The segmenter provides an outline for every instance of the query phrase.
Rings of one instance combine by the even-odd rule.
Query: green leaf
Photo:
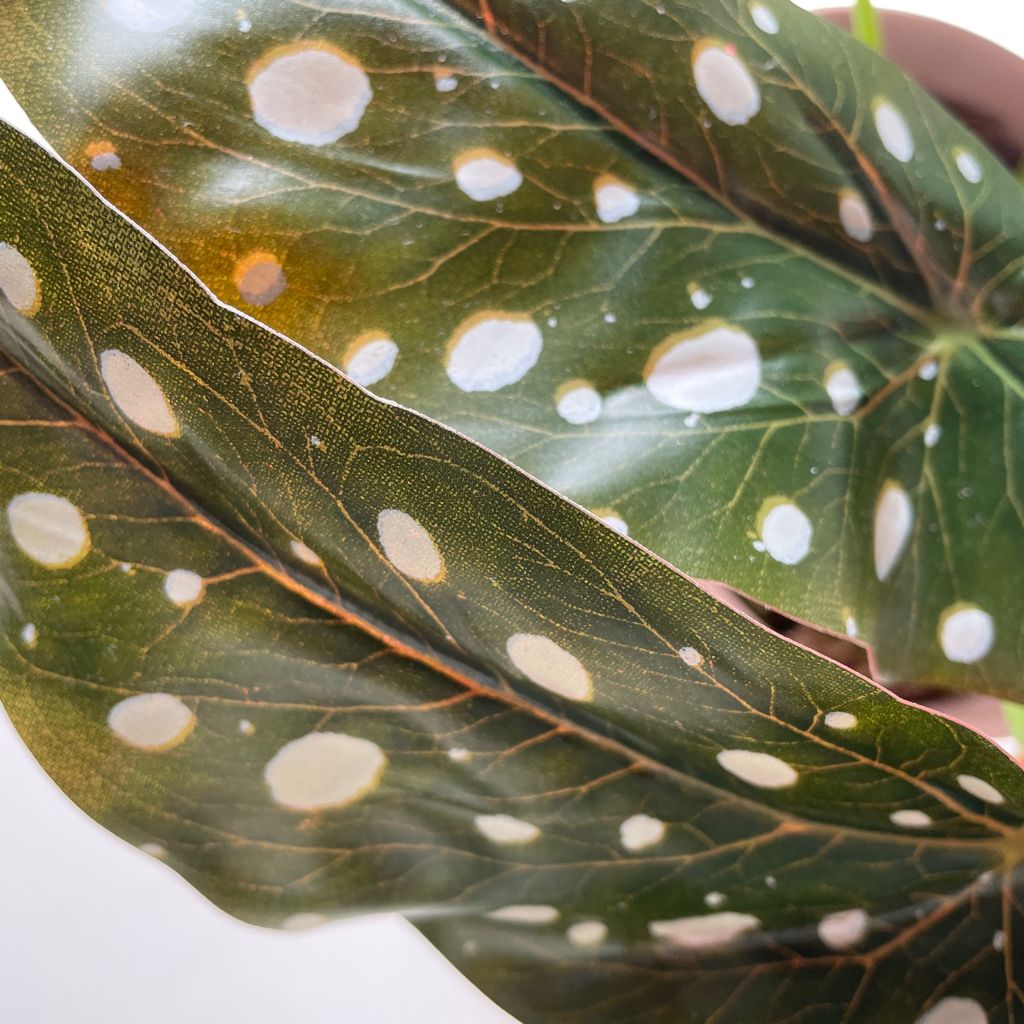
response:
[[[1021,600],[1012,572],[1023,554],[1020,319],[1024,303],[1024,214],[1018,185],[977,140],[890,65],[829,25],[781,0],[609,4],[607,0],[383,0],[330,4],[205,0],[173,7],[123,0],[33,0],[0,7],[0,61],[6,78],[52,143],[119,207],[156,234],[223,298],[295,337],[379,392],[469,433],[696,577],[718,579],[831,631],[855,634],[872,646],[878,676],[1020,696]],[[481,366],[470,351],[503,338],[509,359]]]
[[[856,0],[851,9],[851,30],[854,37],[877,52],[885,53],[884,39],[881,21],[873,5],[872,0]]]
[[[870,682],[779,638],[718,602],[687,578],[485,449],[416,414],[376,399],[297,346],[216,302],[192,276],[43,151],[6,126],[0,128],[0,411],[0,684],[6,708],[37,756],[69,794],[103,824],[164,859],[221,907],[258,924],[308,923],[309,917],[389,907],[406,912],[473,979],[526,1021],[649,1022],[841,1020],[848,1005],[858,1021],[950,1021],[950,1006],[997,1024],[1019,1013],[1020,870],[1024,776],[997,748],[963,726],[902,702]],[[540,967],[544,985],[524,981]]]

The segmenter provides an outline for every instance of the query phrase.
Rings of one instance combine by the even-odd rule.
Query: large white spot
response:
[[[567,937],[572,946],[583,949],[598,947],[606,940],[608,933],[608,926],[603,922],[594,920],[578,922],[567,929]]]
[[[909,829],[926,829],[933,823],[931,816],[924,812],[914,809],[904,809],[890,813],[890,821],[899,827]]]
[[[259,251],[251,253],[236,264],[234,272],[234,280],[239,293],[243,300],[253,305],[267,306],[282,294],[286,285],[286,278],[279,260],[271,253]]]
[[[756,343],[746,332],[736,327],[722,325],[671,337],[652,352],[644,373],[647,388],[656,400],[673,408],[690,412],[709,413],[736,408],[747,404],[756,394],[761,380],[761,359]]]
[[[492,313],[473,317],[458,328],[448,348],[446,370],[449,379],[462,390],[468,392],[493,392],[520,381],[539,359],[543,345],[543,338],[540,330],[530,318],[513,314]]]
[[[583,701],[591,699],[593,691],[592,681],[588,672],[577,658],[552,640],[540,635],[519,633],[509,637],[506,646],[507,652],[515,667],[533,683],[558,695],[572,700]]]
[[[840,711],[833,711],[827,713],[824,718],[824,722],[827,727],[835,730],[846,731],[856,728],[858,724],[858,720],[856,716],[848,712]]]
[[[906,163],[911,160],[915,152],[915,142],[909,126],[904,116],[888,100],[877,100],[873,106],[875,126],[879,137],[886,150],[900,162]]]
[[[777,502],[770,505],[767,512],[763,512],[760,518],[760,536],[766,552],[776,561],[785,565],[795,565],[802,561],[810,551],[813,531],[810,521],[804,512],[791,502]]]
[[[22,642],[27,648],[34,648],[38,640],[38,629],[34,623],[28,623],[23,626],[19,635]]]
[[[34,561],[51,568],[70,567],[82,559],[90,548],[90,536],[86,522],[80,511],[67,499],[49,493],[25,492],[14,497],[7,506],[8,524],[15,543],[22,552]]]
[[[828,370],[825,379],[825,387],[836,413],[842,416],[849,416],[858,406],[863,396],[863,392],[858,379],[854,371],[844,364],[838,364]]]
[[[704,40],[695,47],[693,58],[693,73],[698,92],[713,114],[727,125],[736,126],[748,123],[761,110],[761,95],[758,87],[745,64],[733,51],[714,41]]]
[[[701,666],[704,661],[703,655],[696,649],[688,646],[679,649],[678,652],[680,658],[687,666],[695,668]]]
[[[664,839],[666,832],[666,827],[663,821],[645,814],[637,814],[625,820],[620,826],[620,836],[622,847],[631,852],[637,852],[658,844]]]
[[[455,180],[460,189],[474,201],[483,202],[505,197],[516,191],[523,183],[523,176],[513,161],[493,150],[477,149],[460,155],[454,162]]]
[[[942,434],[942,429],[940,425],[935,423],[930,423],[926,428],[923,437],[924,443],[927,448],[934,448],[940,441]]]
[[[522,904],[518,905],[512,905],[490,912],[487,916],[491,919],[503,922],[536,925],[550,924],[556,921],[560,915],[555,907],[547,905]]]
[[[954,151],[955,159],[958,170],[967,182],[973,184],[979,183],[983,177],[983,169],[977,157],[967,150],[961,148]]]
[[[1005,803],[1005,798],[1001,792],[988,782],[973,775],[963,774],[957,776],[958,785],[966,792],[987,803],[998,805]]]
[[[177,569],[169,572],[164,581],[164,590],[166,595],[171,602],[180,606],[190,606],[200,600],[204,591],[204,582],[201,576],[191,570]]]
[[[477,829],[488,840],[498,845],[522,845],[532,842],[540,836],[541,831],[535,824],[504,814],[478,815],[474,822]]]
[[[313,810],[344,807],[362,799],[377,787],[387,762],[383,751],[374,742],[340,733],[313,733],[285,744],[266,765],[264,776],[273,798],[278,804],[298,810]]]
[[[861,909],[853,909],[829,914],[818,923],[817,932],[822,942],[834,950],[845,950],[857,945],[865,938],[869,930],[870,920],[866,912]]]
[[[768,34],[778,34],[780,26],[777,17],[772,10],[762,3],[756,2],[750,5],[750,12],[752,19],[757,27],[764,32]]]
[[[379,513],[377,523],[378,535],[385,555],[398,571],[411,578],[425,582],[436,582],[444,576],[444,559],[428,531],[416,520],[405,512],[395,509],[385,509]]]
[[[783,789],[794,785],[798,779],[798,773],[793,767],[773,755],[742,749],[722,750],[717,756],[718,763],[727,771],[748,784],[765,789]]]
[[[870,209],[861,194],[851,189],[842,189],[839,195],[839,217],[843,228],[849,237],[857,241],[864,243],[871,241],[875,233],[875,227]]]
[[[385,378],[393,368],[398,355],[398,346],[393,340],[377,333],[369,333],[355,340],[346,353],[343,368],[346,374],[360,386],[369,387]]]
[[[333,143],[357,128],[373,94],[369,78],[353,58],[323,43],[303,42],[274,50],[255,65],[248,77],[248,89],[254,118],[257,124],[279,139],[316,146]]]
[[[639,195],[631,188],[618,179],[611,176],[604,176],[595,183],[594,191],[596,208],[599,219],[604,223],[611,224],[633,216],[638,212],[641,202]]]
[[[129,745],[148,751],[160,751],[167,750],[183,742],[195,726],[195,715],[181,700],[172,695],[164,693],[154,693],[134,696],[121,701],[112,708],[108,715],[108,725],[117,737]]]
[[[988,1015],[979,1003],[974,999],[955,997],[948,997],[943,999],[917,1020],[916,1024],[988,1024]]]
[[[972,664],[979,661],[989,653],[993,645],[995,637],[994,623],[990,615],[978,607],[969,605],[954,605],[943,613],[940,620],[939,637],[944,654],[951,661],[964,664]]]
[[[892,480],[884,485],[876,506],[874,528],[874,561],[876,576],[881,582],[887,579],[904,551],[911,535],[914,519],[913,505],[906,491]]]
[[[195,5],[194,0],[106,0],[104,7],[107,14],[120,25],[131,30],[150,33],[157,33],[174,27],[184,22],[191,13]]]
[[[290,546],[295,557],[307,565],[315,567],[322,567],[323,563],[322,558],[302,541],[292,539]]]
[[[690,950],[716,948],[728,945],[743,935],[760,927],[759,919],[749,914],[724,911],[719,913],[661,921],[656,921],[649,924],[650,933],[656,938],[666,940],[674,945]]]
[[[557,395],[557,412],[567,422],[574,425],[584,425],[595,421],[600,415],[602,407],[602,398],[593,386],[585,382],[573,382],[560,389]]]
[[[41,299],[41,291],[38,279],[32,267],[24,256],[13,246],[7,243],[0,243],[0,289],[14,308],[23,314],[30,315],[38,310]]]
[[[117,349],[107,349],[100,354],[101,374],[112,399],[123,414],[136,425],[147,431],[164,436],[176,436],[179,431],[178,421],[163,390],[152,375],[132,357]]]

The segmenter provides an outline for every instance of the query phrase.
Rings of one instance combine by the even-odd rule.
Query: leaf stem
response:
[[[854,37],[877,52],[884,53],[884,38],[880,20],[871,0],[856,0],[851,10],[851,30]]]
[[[1004,717],[1011,736],[1019,742],[1024,751],[1024,706],[1007,701],[1001,702]]]

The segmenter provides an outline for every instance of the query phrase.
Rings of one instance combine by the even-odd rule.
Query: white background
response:
[[[107,834],[76,809],[37,767],[0,710],[0,1017],[15,1024],[230,1024],[506,1024],[512,1021],[461,978],[412,928],[397,918],[385,917],[335,924],[307,933],[275,933],[245,926],[218,912],[162,864]],[[979,32],[1024,55],[1024,18],[1008,14],[1017,4],[1003,0],[886,0],[887,7],[939,17]],[[0,95],[0,114],[15,120],[18,114]],[[803,7],[827,6],[803,0]]]

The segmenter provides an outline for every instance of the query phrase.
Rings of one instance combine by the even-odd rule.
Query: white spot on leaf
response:
[[[843,950],[851,948],[862,942],[869,930],[870,920],[866,912],[859,908],[829,914],[820,921],[817,928],[818,935],[824,944],[834,950]]]
[[[560,916],[558,911],[555,907],[547,905],[522,904],[518,905],[511,905],[491,912],[486,916],[493,920],[509,923],[515,923],[531,925],[542,925],[554,923]]]
[[[784,565],[795,565],[802,561],[810,551],[813,529],[807,515],[793,503],[773,499],[765,505],[759,518],[759,531],[765,550],[771,558]]]
[[[761,109],[761,93],[745,63],[731,50],[712,40],[704,40],[695,47],[693,57],[693,72],[698,93],[716,117],[727,125],[736,126],[748,123]]]
[[[378,535],[385,555],[397,570],[410,578],[424,582],[436,582],[443,578],[445,569],[444,559],[429,532],[416,520],[403,511],[395,509],[385,509],[379,513],[377,523]]]
[[[836,413],[842,416],[849,416],[858,406],[863,396],[863,392],[858,379],[854,371],[844,364],[837,364],[827,372],[825,380],[825,387]]]
[[[876,507],[874,525],[874,561],[876,576],[881,582],[887,579],[904,551],[910,538],[914,521],[913,505],[906,491],[895,482],[889,480],[883,487]]]
[[[679,649],[678,653],[683,662],[690,667],[698,667],[702,665],[704,660],[703,656],[694,647],[683,647]]]
[[[241,297],[245,302],[260,307],[268,305],[278,298],[283,292],[286,286],[286,278],[280,262],[273,254],[261,250],[249,254],[236,264],[233,276],[235,284]]]
[[[176,436],[179,432],[178,421],[163,390],[154,377],[132,357],[117,349],[107,349],[100,354],[100,366],[101,374],[112,400],[125,417],[137,426],[147,431],[163,436]]]
[[[829,728],[841,731],[847,731],[856,728],[858,724],[858,720],[856,716],[850,713],[841,711],[833,711],[827,713],[824,718],[824,724]]]
[[[763,3],[755,2],[750,5],[750,11],[752,19],[757,27],[765,33],[773,35],[778,33],[780,28],[778,20],[774,12]]]
[[[995,627],[990,615],[974,605],[959,604],[946,609],[940,619],[939,636],[942,649],[948,660],[963,664],[972,664],[981,660],[991,651],[995,638]]]
[[[661,820],[645,814],[637,814],[624,821],[620,826],[620,836],[622,847],[631,852],[637,852],[656,845],[664,839],[666,832],[666,826]]]
[[[394,367],[399,351],[397,344],[389,338],[378,333],[371,332],[356,339],[346,352],[343,367],[345,373],[358,384],[364,387],[370,387],[386,377]]]
[[[728,898],[722,893],[717,891],[713,891],[706,894],[703,899],[704,904],[711,909],[717,909],[726,904]]]
[[[14,308],[25,315],[32,315],[37,311],[41,302],[41,291],[38,279],[31,265],[18,249],[5,242],[0,244],[0,289]]]
[[[320,568],[323,564],[321,557],[304,543],[298,540],[291,540],[290,546],[295,557],[307,565]]]
[[[979,1003],[974,999],[954,997],[948,997],[943,999],[917,1020],[916,1024],[988,1024],[988,1015]]]
[[[839,216],[841,224],[847,235],[856,241],[864,243],[870,242],[875,234],[875,227],[870,209],[862,195],[857,191],[848,188],[841,190],[839,197]]]
[[[68,500],[53,494],[38,492],[27,492],[12,498],[7,507],[7,519],[14,542],[25,555],[48,568],[65,568],[74,565],[86,555],[90,546],[90,536],[86,522],[80,511]]]
[[[117,737],[127,744],[148,751],[165,751],[178,745],[188,737],[195,725],[195,715],[181,700],[172,695],[164,693],[154,693],[134,696],[121,701],[112,708],[108,715],[108,725]]]
[[[20,634],[20,638],[23,644],[30,649],[36,646],[38,638],[38,630],[34,623],[27,623],[22,628]]]
[[[773,790],[791,787],[798,781],[798,774],[793,767],[773,755],[742,749],[720,751],[716,758],[722,768],[741,780],[756,787]]]
[[[160,844],[153,842],[146,842],[139,845],[140,851],[156,859],[164,859],[167,855],[167,850]]]
[[[963,774],[957,776],[958,785],[967,793],[987,803],[998,805],[1005,803],[1005,798],[1001,792],[988,782],[973,775]]]
[[[695,283],[691,282],[688,286],[688,291],[691,303],[696,310],[702,311],[708,308],[713,301],[710,293]]]
[[[454,162],[455,179],[459,188],[474,201],[483,202],[505,197],[515,192],[523,183],[523,176],[513,161],[493,150],[479,148],[460,155]]]
[[[536,840],[542,832],[535,824],[504,814],[480,815],[475,818],[475,826],[480,833],[491,842],[498,845],[524,845]]]
[[[164,581],[164,591],[168,599],[173,603],[180,606],[189,606],[199,601],[203,595],[204,589],[204,582],[201,576],[191,570],[177,569],[169,572]]]
[[[903,163],[909,162],[915,154],[915,142],[909,126],[904,116],[888,100],[876,100],[873,106],[874,122],[879,137],[884,147],[894,158]]]
[[[694,950],[719,948],[730,944],[742,936],[760,927],[759,919],[749,914],[726,911],[714,914],[651,922],[649,926],[650,933],[656,938],[665,940],[678,947]]]
[[[506,646],[508,655],[515,667],[531,682],[559,696],[576,701],[590,700],[593,692],[592,682],[588,672],[577,658],[552,640],[540,635],[519,633],[509,637]]]
[[[448,348],[446,369],[449,379],[462,390],[468,392],[494,392],[520,381],[538,361],[543,345],[543,338],[540,330],[530,318],[513,314],[489,313],[471,318],[460,326]]]
[[[639,211],[641,203],[639,195],[630,187],[615,177],[605,176],[598,179],[594,187],[595,203],[598,217],[603,223],[612,224],[633,216]]]
[[[611,512],[606,513],[597,513],[602,522],[616,532],[624,536],[629,536],[629,527],[625,520],[620,516]]]
[[[255,65],[248,76],[248,89],[254,120],[272,135],[281,140],[315,146],[327,145],[353,132],[358,126],[373,94],[369,78],[354,58],[324,43],[305,41],[273,50]]]
[[[560,388],[557,397],[557,410],[562,419],[573,425],[582,425],[591,423],[599,418],[602,407],[602,398],[593,386],[587,382],[577,381]]]
[[[924,435],[924,443],[927,448],[933,448],[937,445],[941,438],[942,432],[941,426],[932,422],[926,428]]]
[[[918,372],[918,376],[921,380],[928,381],[934,380],[938,376],[939,366],[937,360],[931,359],[922,364]]]
[[[387,763],[386,757],[380,747],[368,740],[340,733],[313,733],[285,744],[265,767],[264,777],[273,798],[279,804],[296,810],[314,810],[345,807],[361,800],[377,787]]]
[[[757,344],[744,330],[726,325],[672,336],[654,350],[646,366],[644,375],[647,388],[655,399],[672,408],[689,412],[710,413],[741,407],[751,401],[760,386],[761,362]]]
[[[890,816],[892,823],[901,828],[912,829],[926,829],[933,823],[931,816],[922,811],[914,809],[905,809],[893,812]]]
[[[602,945],[608,936],[608,927],[602,921],[580,921],[567,929],[567,938],[573,946],[583,949],[593,948]]]
[[[980,183],[983,177],[983,170],[980,162],[975,155],[961,148],[954,151],[956,165],[961,175],[968,183],[975,184]]]
[[[458,80],[455,75],[445,74],[435,74],[435,87],[438,92],[443,93],[453,92],[458,86]]]

